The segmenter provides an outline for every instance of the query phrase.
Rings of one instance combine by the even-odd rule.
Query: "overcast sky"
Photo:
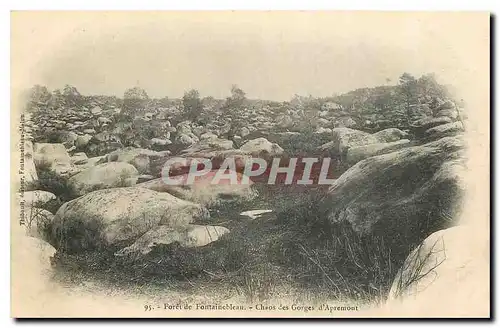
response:
[[[487,27],[479,15],[452,14],[328,13],[311,12],[281,13],[274,12],[246,13],[95,13],[14,13],[12,19],[12,84],[16,87],[38,83],[46,85],[51,89],[60,88],[66,84],[74,85],[82,94],[104,94],[122,96],[125,89],[135,86],[143,87],[151,97],[180,97],[186,89],[197,88],[203,96],[226,97],[232,84],[237,84],[252,98],[288,100],[296,93],[302,95],[327,96],[361,87],[387,84],[386,79],[396,82],[399,75],[406,71],[418,76],[427,72],[435,72],[443,83],[463,82],[470,77],[479,59],[470,53],[473,47],[484,47],[488,40],[480,37]]]

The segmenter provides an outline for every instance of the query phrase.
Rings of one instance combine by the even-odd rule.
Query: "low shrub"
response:
[[[38,180],[33,182],[26,186],[26,190],[39,190],[51,192],[56,196],[56,199],[50,201],[44,204],[41,204],[39,207],[47,210],[54,214],[62,204],[78,197],[76,192],[69,182],[69,178],[58,174],[52,170],[49,163],[42,163],[36,166]]]

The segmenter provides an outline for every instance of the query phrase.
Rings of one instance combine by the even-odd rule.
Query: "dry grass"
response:
[[[402,298],[406,292],[411,291],[412,287],[418,285],[420,281],[426,279],[437,278],[437,274],[435,270],[437,268],[446,260],[446,252],[443,237],[439,238],[429,247],[422,243],[411,253],[403,264],[396,276],[394,290],[391,292],[395,298]]]

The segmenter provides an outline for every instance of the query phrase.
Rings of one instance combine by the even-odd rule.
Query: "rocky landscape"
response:
[[[359,89],[331,98],[295,97],[286,103],[248,99],[242,90],[235,86],[227,99],[200,98],[197,92],[187,91],[183,99],[150,99],[143,89],[128,89],[123,98],[103,96],[82,96],[73,86],[51,92],[39,85],[33,88],[26,106],[24,130],[24,159],[26,171],[23,191],[26,244],[35,253],[35,244],[43,244],[43,259],[57,279],[67,282],[96,281],[113,286],[179,286],[196,295],[206,288],[225,291],[219,297],[240,297],[245,301],[266,300],[289,296],[284,290],[306,291],[318,298],[359,300],[365,302],[382,302],[408,294],[416,288],[409,277],[416,248],[423,242],[426,248],[436,235],[453,235],[465,188],[460,172],[466,171],[463,136],[467,123],[467,115],[461,104],[428,74],[419,78],[403,75],[398,85]],[[246,160],[257,157],[266,160],[304,156],[330,157],[335,161],[332,173],[335,180],[332,185],[269,185],[253,179],[250,184],[213,185],[202,179],[188,186],[168,186],[161,181],[163,164],[174,156],[191,160],[210,159],[214,171],[228,158],[235,158],[239,180]],[[188,173],[189,165],[179,165],[170,169],[170,175],[182,178]]]

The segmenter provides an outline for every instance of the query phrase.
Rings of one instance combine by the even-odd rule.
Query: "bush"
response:
[[[69,178],[58,174],[52,170],[49,163],[42,163],[36,166],[38,180],[28,185],[26,190],[41,190],[53,193],[57,198],[39,206],[39,207],[47,210],[54,214],[62,204],[78,197],[73,187],[69,183]]]

